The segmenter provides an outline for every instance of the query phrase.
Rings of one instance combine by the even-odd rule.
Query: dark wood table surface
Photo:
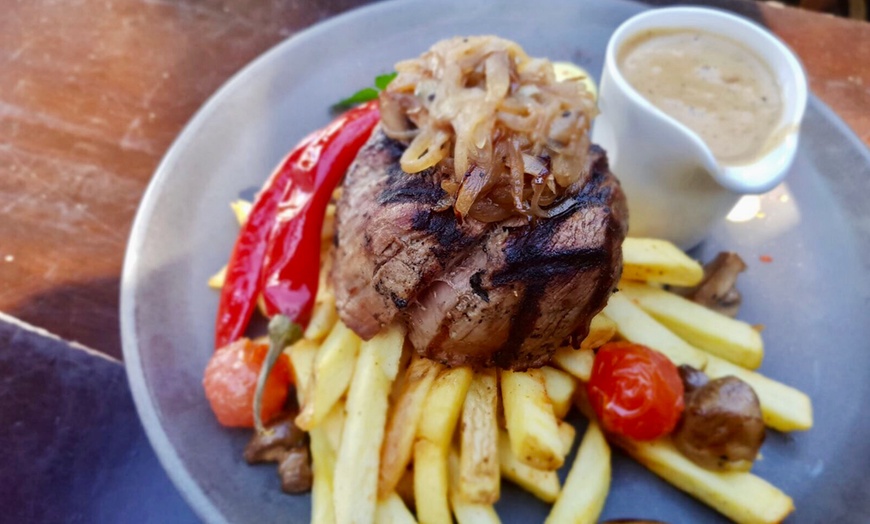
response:
[[[227,78],[263,51],[311,24],[363,3],[359,0],[240,0],[235,2],[212,0],[0,0],[0,191],[0,310],[62,336],[120,358],[118,303],[121,270],[128,233],[142,195],[160,159],[192,114]],[[809,75],[812,91],[846,121],[865,144],[870,144],[870,25],[793,9],[733,0],[729,4],[768,26],[798,53]]]

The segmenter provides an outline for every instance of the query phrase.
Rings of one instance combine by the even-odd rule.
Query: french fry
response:
[[[465,500],[476,503],[491,504],[498,500],[500,492],[500,480],[497,444],[498,435],[497,418],[498,391],[496,373],[495,369],[489,368],[475,373],[464,402],[461,418],[462,422],[459,477],[459,490]]]
[[[686,364],[699,369],[703,369],[707,359],[705,353],[692,346],[666,328],[621,293],[616,293],[610,297],[609,301],[603,312],[616,323],[618,332],[624,339],[647,346],[664,354],[677,366]]]
[[[231,202],[230,205],[239,226],[243,226],[246,222],[253,206],[252,202],[241,199],[236,200]]]
[[[413,356],[415,356],[413,349],[406,344],[403,350],[399,363],[399,372],[396,379],[393,383],[389,398],[390,406],[394,405],[402,391],[405,383],[408,377],[406,372]]]
[[[595,421],[590,420],[577,454],[566,479],[565,484],[545,523],[551,524],[574,523],[579,524],[592,524],[596,522],[605,504],[611,480],[611,452],[602,432]]]
[[[337,524],[370,522],[374,519],[377,496],[377,483],[381,449],[387,415],[388,399],[392,383],[396,377],[405,337],[404,328],[394,324],[369,340],[362,343],[346,402],[347,412],[343,434],[334,472],[334,505]]]
[[[319,427],[323,428],[323,431],[329,443],[333,450],[338,450],[340,447],[341,439],[343,432],[346,415],[345,414],[345,406],[343,401],[339,401],[333,406],[328,415],[324,418]]]
[[[547,366],[540,368],[543,375],[546,392],[552,403],[555,416],[560,419],[564,418],[570,409],[574,392],[577,386],[577,381],[570,374],[555,368]]]
[[[296,385],[297,401],[300,406],[305,406],[307,399],[307,394],[318,349],[318,344],[310,340],[302,339],[289,348],[285,349],[285,354],[288,354],[290,359],[294,376],[294,382]]]
[[[320,428],[315,428],[309,433],[313,472],[312,495],[312,503],[311,520],[312,524],[333,524],[335,520],[333,497],[335,454],[328,442],[324,431]]]
[[[426,439],[418,439],[414,445],[414,494],[417,516],[419,521],[428,524],[451,524],[452,520],[448,500],[449,481],[448,474],[448,450]]]
[[[226,264],[220,270],[209,278],[207,283],[210,288],[218,290],[222,289],[226,279],[226,274],[228,267]]]
[[[547,395],[543,374],[539,369],[532,369],[525,372],[516,372],[508,370],[500,370],[502,395],[506,424],[513,452],[522,462],[540,469],[558,469],[564,462],[563,446],[559,436],[558,422],[555,416],[552,402]]]
[[[442,371],[432,384],[423,407],[423,411],[426,415],[419,422],[417,433],[420,438],[425,438],[446,450],[450,444],[468,391],[473,377],[473,373],[470,367],[457,367]]]
[[[402,499],[394,492],[393,492],[378,501],[375,516],[375,524],[416,524],[417,522],[413,515],[405,505]]]
[[[319,348],[314,365],[312,381],[308,388],[307,399],[296,419],[296,425],[305,431],[319,424],[345,392],[351,381],[353,375],[356,358],[360,345],[360,340],[358,336],[341,322],[337,322],[330,333]]]
[[[499,430],[499,464],[501,473],[503,477],[524,489],[544,502],[553,503],[558,496],[560,489],[559,479],[555,470],[545,470],[532,467],[519,460],[511,449],[510,440],[506,431]]]
[[[415,355],[405,373],[405,379],[402,389],[393,405],[386,431],[381,454],[381,463],[379,477],[379,496],[383,497],[394,491],[411,458],[418,424],[423,414],[423,408],[431,385],[443,367],[441,364]]]
[[[783,432],[810,429],[813,425],[813,413],[811,400],[805,393],[769,378],[759,373],[747,370],[717,357],[710,355],[704,372],[712,379],[732,375],[749,384],[758,396],[765,425]]]
[[[338,320],[338,316],[336,308],[335,295],[328,291],[324,291],[322,287],[318,289],[318,295],[313,308],[311,319],[305,330],[305,338],[319,341],[326,337]]]
[[[590,349],[580,349],[576,350],[570,347],[558,348],[552,359],[552,363],[556,364],[561,369],[569,373],[581,381],[585,382],[589,381],[594,360],[596,354]]]
[[[456,491],[452,491],[450,496],[454,514],[458,524],[500,524],[501,521],[492,504],[471,503],[462,499],[460,494]]]
[[[602,313],[599,313],[592,318],[590,325],[589,332],[580,345],[580,349],[596,349],[612,339],[616,335],[617,327],[615,322]]]
[[[694,346],[746,368],[755,369],[761,365],[763,354],[763,343],[760,334],[751,325],[724,315],[677,295],[652,286],[637,283],[623,282],[619,289],[635,303],[670,330]]]
[[[417,427],[417,435],[418,439],[414,445],[414,469],[413,480],[418,519],[423,522],[451,522],[448,499],[447,474],[447,455],[466,396],[473,378],[473,373],[470,367],[458,367],[441,371],[430,386],[421,410],[426,415],[419,420]]]
[[[414,487],[418,518],[423,522],[450,522],[447,481],[447,455],[464,402],[474,374],[470,367],[458,367],[441,371],[430,386],[421,411],[426,414],[418,421],[417,432],[418,439],[414,445]]]
[[[623,257],[623,269],[622,278],[630,280],[636,280],[683,286],[695,286],[703,279],[703,269],[701,265],[687,256],[684,252],[670,242],[664,240],[645,238],[626,238],[622,245]]]
[[[450,485],[449,490],[450,504],[456,517],[458,524],[500,524],[500,520],[492,504],[473,503],[465,500],[457,487],[459,483],[458,479],[460,466],[459,467],[460,459],[458,454],[455,450],[451,450],[449,457],[449,473]]]
[[[617,443],[630,455],[653,472],[676,487],[688,493],[738,523],[779,523],[794,509],[792,500],[777,488],[764,480],[748,472],[715,472],[699,466],[679,452],[668,437],[650,442],[621,441]]]

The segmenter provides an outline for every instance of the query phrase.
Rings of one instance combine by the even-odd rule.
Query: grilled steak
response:
[[[615,177],[609,172],[604,151],[594,146],[590,151],[590,174],[567,194],[557,215],[531,223],[519,216],[488,225],[471,219],[457,221],[451,208],[440,212],[439,203],[445,195],[441,188],[442,175],[432,170],[412,175],[402,172],[398,164],[402,146],[376,131],[347,174],[337,214],[335,262],[333,272],[339,315],[348,326],[367,340],[397,316],[407,324],[409,339],[419,353],[449,365],[495,365],[516,370],[544,365],[567,337],[585,338],[592,317],[604,306],[621,273],[621,244],[625,235],[627,216],[625,198]]]

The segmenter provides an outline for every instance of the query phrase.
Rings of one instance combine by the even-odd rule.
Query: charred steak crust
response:
[[[603,308],[621,273],[621,245],[628,225],[625,198],[616,178],[610,173],[604,151],[594,145],[590,150],[590,171],[581,187],[574,188],[558,215],[531,223],[516,217],[494,224],[484,224],[473,220],[457,221],[451,209],[438,212],[436,206],[444,197],[440,175],[432,170],[412,175],[402,172],[397,163],[403,147],[376,130],[347,175],[337,213],[337,245],[333,275],[340,318],[366,340],[396,317],[407,323],[409,339],[419,353],[449,365],[465,364],[520,369],[544,365],[567,337],[581,339],[587,335],[591,318]]]
[[[412,301],[431,280],[450,266],[453,260],[481,238],[485,232],[485,225],[475,222],[457,223],[448,212],[436,212],[432,208],[445,194],[441,187],[443,176],[433,170],[410,175],[400,170],[399,159],[403,151],[401,144],[388,138],[377,128],[348,171],[343,184],[344,190],[336,212],[335,261],[332,273],[339,315],[346,324],[365,340],[370,339]]]

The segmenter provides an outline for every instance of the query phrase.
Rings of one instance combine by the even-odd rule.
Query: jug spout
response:
[[[759,194],[767,192],[780,183],[787,173],[796,155],[798,144],[798,132],[796,126],[782,137],[778,139],[778,143],[769,151],[753,162],[740,165],[720,165],[713,175],[717,182],[729,190],[741,194]]]

